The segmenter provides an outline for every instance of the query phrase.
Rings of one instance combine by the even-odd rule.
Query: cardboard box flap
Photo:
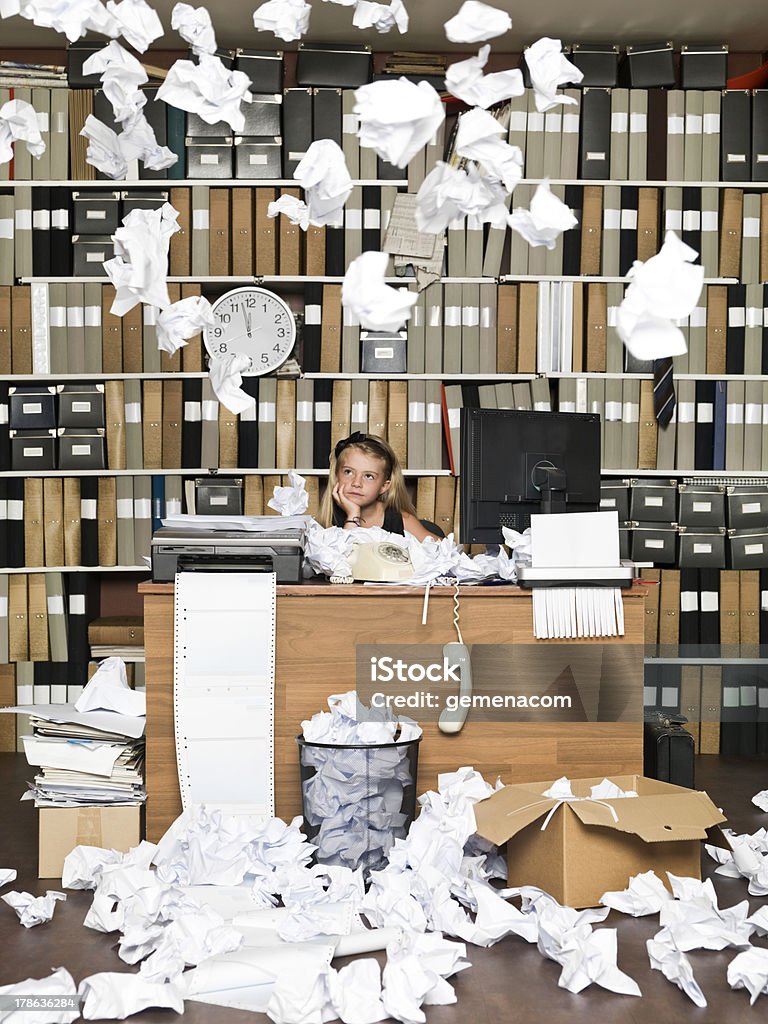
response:
[[[498,845],[503,843],[536,820],[543,818],[559,801],[541,796],[542,791],[547,788],[546,784],[508,786],[498,791],[490,797],[476,804],[474,808],[478,834]]]
[[[647,842],[706,839],[706,829],[725,820],[723,816],[705,793],[694,791],[678,792],[661,795],[651,795],[607,801],[585,800],[570,802],[569,806],[585,825],[597,825],[633,834]],[[608,805],[616,812],[618,820],[614,820]]]

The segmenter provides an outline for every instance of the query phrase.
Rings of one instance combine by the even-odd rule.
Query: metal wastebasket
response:
[[[347,866],[353,870],[362,867],[366,875],[385,866],[394,840],[405,837],[415,816],[419,738],[382,744],[331,744],[311,742],[298,735],[303,813],[306,833],[310,842],[317,847],[316,858],[321,863]]]

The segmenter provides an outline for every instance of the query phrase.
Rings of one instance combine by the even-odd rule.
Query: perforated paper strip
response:
[[[274,657],[276,590],[274,573],[177,573],[175,582],[174,715],[178,772],[183,808],[199,802],[233,813],[270,817],[274,815]]]

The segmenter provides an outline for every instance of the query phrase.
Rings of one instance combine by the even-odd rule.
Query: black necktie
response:
[[[664,357],[653,361],[654,380],[654,410],[656,419],[661,427],[666,427],[671,420],[676,404],[676,400],[673,379],[673,364],[672,357]]]

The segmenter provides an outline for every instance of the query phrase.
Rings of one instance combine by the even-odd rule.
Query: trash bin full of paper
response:
[[[366,877],[370,872],[384,867],[395,839],[405,837],[415,815],[419,738],[380,744],[339,745],[310,742],[299,736],[300,770],[305,831],[310,842],[317,847],[316,857],[320,863],[343,865],[353,869],[363,867]]]

